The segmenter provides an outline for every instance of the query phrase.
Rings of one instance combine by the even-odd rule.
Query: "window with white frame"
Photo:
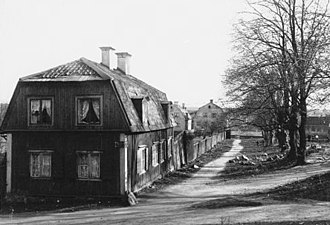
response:
[[[160,145],[159,144],[160,149],[159,154],[160,160],[158,160],[162,163],[163,161],[164,163],[166,151],[166,142],[165,140],[161,140]]]
[[[98,151],[78,151],[77,154],[77,170],[78,178],[81,179],[99,179],[100,177],[100,157],[101,153]]]
[[[30,98],[28,99],[29,109],[29,125],[52,125],[53,123],[53,98],[35,97],[37,98]]]
[[[154,142],[152,146],[152,164],[153,166],[157,166],[158,165],[159,157],[158,150],[159,152],[158,147],[159,143],[158,142]]]
[[[137,172],[138,174],[142,174],[148,170],[148,149],[144,144],[143,146],[139,146],[137,153]]]
[[[30,176],[34,178],[47,178],[51,177],[51,162],[52,156],[51,158],[52,151],[50,151],[44,150],[46,151],[40,150],[30,150]]]
[[[169,158],[172,156],[172,152],[173,140],[172,142],[173,138],[171,137],[169,137],[167,143],[167,154]]]
[[[102,97],[100,96],[84,96],[82,97],[76,97],[76,105],[77,111],[76,109],[77,117],[77,125],[101,125],[102,123]]]

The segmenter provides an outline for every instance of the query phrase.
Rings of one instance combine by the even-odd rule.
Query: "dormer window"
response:
[[[102,97],[100,96],[86,96],[82,97],[76,97],[77,111],[76,109],[77,117],[77,125],[101,125],[102,123]]]
[[[167,102],[162,102],[161,104],[164,114],[166,123],[169,119],[169,102],[165,101]]]
[[[139,118],[142,123],[143,121],[143,97],[133,97],[135,98],[131,98],[133,104]]]
[[[53,98],[30,98],[28,99],[29,105],[29,125],[52,125],[53,123]]]

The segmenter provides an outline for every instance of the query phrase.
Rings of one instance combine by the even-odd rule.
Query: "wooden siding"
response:
[[[128,153],[128,163],[129,167],[128,170],[129,174],[128,177],[130,177],[129,184],[131,191],[137,191],[164,175],[169,171],[170,167],[170,159],[166,153],[164,161],[156,166],[152,166],[152,146],[154,142],[159,142],[164,139],[166,142],[170,136],[173,136],[173,128],[168,129],[160,130],[146,133],[134,134],[128,135],[128,149],[133,150]],[[145,173],[141,174],[137,174],[137,155],[138,147],[142,145],[147,146],[148,150],[148,169]]]
[[[105,132],[84,133],[64,132],[54,132],[50,133],[40,132],[15,132],[13,135],[13,161],[12,168],[13,192],[25,193],[29,195],[54,196],[112,196],[119,195],[119,148],[115,148],[115,142],[119,142],[119,133]],[[101,151],[101,160],[100,167],[101,177],[99,181],[78,180],[77,176],[76,151],[83,150],[89,151],[96,150]],[[51,178],[31,178],[29,173],[30,171],[30,157],[29,150],[42,150],[47,149],[52,150],[52,174]]]
[[[45,129],[48,131],[55,130],[116,130],[127,131],[129,128],[123,112],[120,107],[120,103],[113,90],[109,82],[111,81],[90,81],[86,82],[55,82],[47,83],[43,82],[19,83],[10,104],[9,117],[8,114],[2,128],[7,131],[18,130],[36,130]],[[102,126],[76,126],[76,97],[81,96],[89,96],[92,95],[102,96],[103,102],[103,108],[102,117],[103,122]],[[53,126],[47,126],[39,127],[33,126],[28,126],[28,98],[31,97],[50,97],[54,98],[54,122]]]

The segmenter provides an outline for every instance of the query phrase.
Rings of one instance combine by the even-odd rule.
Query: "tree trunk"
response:
[[[296,129],[289,129],[289,142],[290,150],[288,156],[288,158],[292,161],[296,161],[297,159],[297,146],[296,133],[297,133]]]
[[[298,122],[297,113],[292,112],[290,117],[289,126],[289,141],[290,149],[288,157],[291,161],[295,161],[296,162],[298,155],[299,137],[298,128]]]
[[[306,103],[301,103],[301,119],[299,129],[300,140],[298,152],[297,157],[297,164],[300,165],[304,165],[306,162],[306,134],[305,129],[307,117],[307,110]]]
[[[286,148],[286,136],[287,136],[284,130],[282,129],[281,129],[277,131],[276,135],[278,142],[279,147],[280,147],[282,152],[284,152]]]

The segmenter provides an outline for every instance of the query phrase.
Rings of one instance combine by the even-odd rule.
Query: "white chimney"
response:
[[[117,68],[126,74],[130,74],[130,63],[129,63],[131,55],[129,53],[125,52],[119,52],[121,53],[116,53],[117,57]]]
[[[110,69],[110,52],[111,50],[115,50],[114,48],[110,47],[100,47],[100,48],[102,52],[102,61],[101,63],[105,66]]]

